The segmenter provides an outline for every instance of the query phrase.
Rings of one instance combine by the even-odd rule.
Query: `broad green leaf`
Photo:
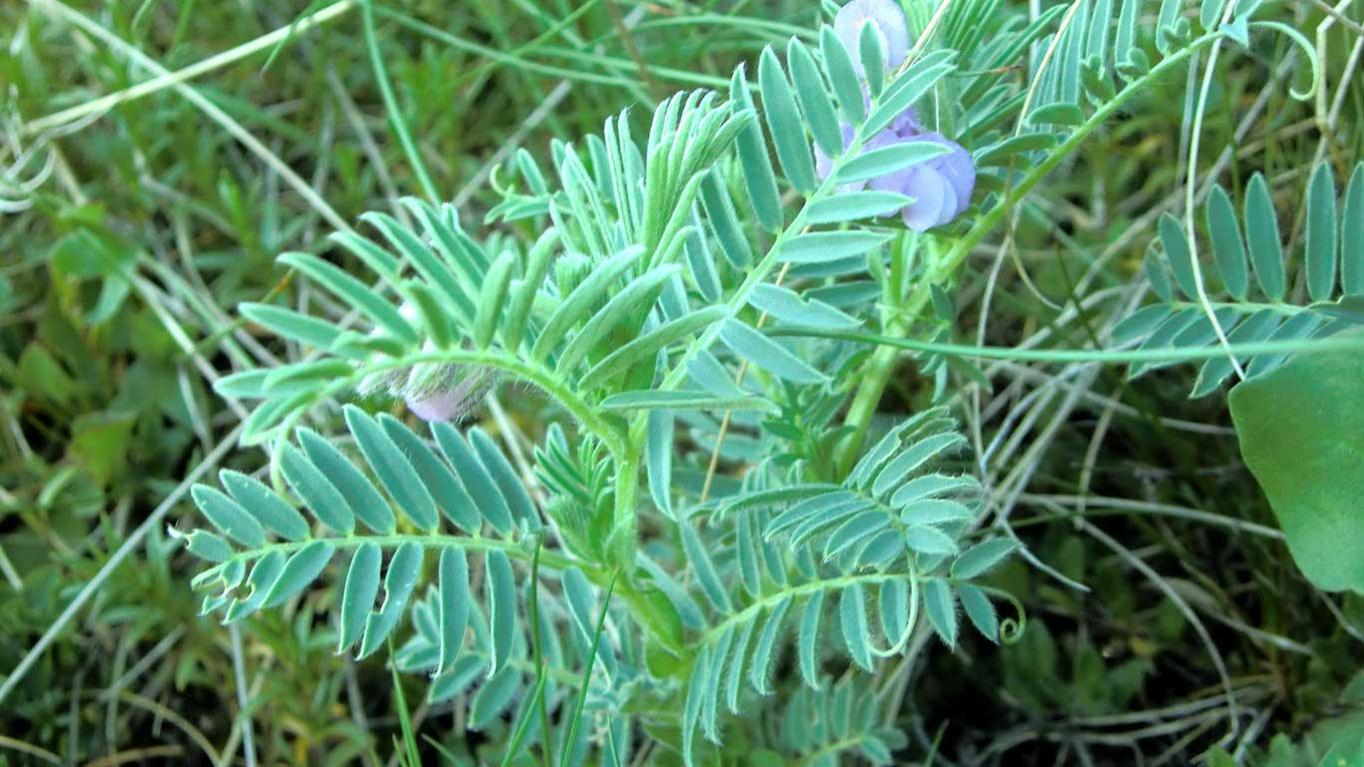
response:
[[[1329,162],[1323,162],[1317,168],[1311,178],[1308,191],[1306,215],[1306,247],[1305,264],[1309,297],[1315,301],[1329,301],[1335,291],[1337,255],[1337,233],[1335,187],[1334,176]]]
[[[1322,590],[1364,592],[1364,514],[1360,514],[1360,500],[1364,495],[1364,451],[1361,440],[1364,430],[1364,358],[1355,353],[1301,355],[1273,372],[1238,384],[1230,393],[1229,404],[1244,460],[1269,499],[1293,558],[1308,580]],[[1356,329],[1341,335],[1362,336],[1364,331]]]
[[[827,381],[826,377],[782,346],[746,324],[734,319],[727,319],[722,323],[719,335],[721,340],[742,359],[748,360],[757,367],[779,378],[801,384],[819,384]]]

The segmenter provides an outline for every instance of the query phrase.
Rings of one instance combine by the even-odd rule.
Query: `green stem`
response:
[[[638,496],[640,460],[642,453],[641,443],[630,440],[621,454],[616,456],[615,493],[613,507],[612,526],[607,545],[608,554],[617,564],[624,573],[633,574],[637,533],[637,512],[636,505]],[[633,578],[626,577],[627,584],[633,584]]]
[[[1330,336],[1322,338],[1287,341],[1269,341],[1183,348],[1107,349],[1024,349],[928,342],[898,337],[836,331],[819,331],[804,329],[785,329],[773,334],[823,338],[878,345],[893,351],[906,350],[968,358],[1008,360],[1018,362],[1099,363],[1110,364],[1184,362],[1224,357],[1229,353],[1242,357],[1272,354],[1311,354],[1364,351],[1364,340],[1356,336]]]
[[[1018,201],[1035,187],[1108,118],[1147,86],[1206,46],[1223,37],[1224,33],[1217,31],[1199,37],[1177,52],[1164,59],[1142,76],[1132,81],[1111,100],[1102,105],[1063,142],[1054,149],[992,208],[977,219],[975,223],[942,258],[935,260],[902,308],[901,317],[915,318],[929,302],[931,286],[948,281],[976,246],[1002,222]],[[887,345],[879,350],[868,363],[868,367],[844,421],[845,426],[851,427],[851,435],[840,445],[835,465],[845,467],[858,452],[893,370],[898,352]],[[909,331],[908,324],[893,324],[887,329],[896,335]]]

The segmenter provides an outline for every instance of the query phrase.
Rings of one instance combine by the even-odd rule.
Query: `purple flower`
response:
[[[915,199],[902,209],[902,218],[907,226],[919,232],[948,223],[962,213],[969,205],[975,181],[975,169],[970,156],[962,146],[934,132],[921,134],[901,141],[926,141],[943,145],[949,150],[946,154],[891,174],[870,180],[870,188],[880,191],[895,191]]]
[[[893,0],[850,0],[836,15],[834,25],[835,34],[852,55],[853,63],[859,76],[865,79],[859,48],[860,37],[864,26],[871,24],[879,37],[884,56],[887,71],[896,69],[903,63],[908,53],[909,39],[907,19],[901,7]]]
[[[963,147],[935,132],[924,132],[916,112],[911,107],[897,117],[889,127],[866,142],[863,152],[897,144],[918,141],[938,143],[948,148],[948,152],[941,156],[887,175],[842,186],[841,191],[856,191],[867,187],[879,191],[893,191],[914,198],[914,202],[904,207],[901,212],[905,224],[916,231],[921,232],[947,223],[962,213],[969,205],[975,182],[975,169],[969,154]],[[816,147],[816,173],[821,180],[827,178],[833,169],[833,160]],[[844,124],[842,128],[844,147],[850,145],[855,132],[851,125]]]

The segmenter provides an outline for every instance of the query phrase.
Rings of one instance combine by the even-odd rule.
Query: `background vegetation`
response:
[[[552,136],[575,141],[630,104],[646,113],[678,88],[726,85],[735,64],[816,27],[825,12],[811,1],[466,0],[375,4],[375,41],[392,83],[377,83],[358,7],[345,2],[308,17],[305,2],[36,2],[0,6],[0,166],[0,662],[7,693],[0,702],[0,763],[190,763],[329,764],[390,762],[409,713],[429,760],[477,753],[480,742],[449,738],[463,709],[424,705],[421,678],[392,676],[380,655],[358,664],[336,654],[324,624],[335,595],[319,590],[297,612],[266,611],[231,629],[202,618],[189,579],[198,567],[164,531],[196,521],[185,480],[221,466],[255,470],[263,456],[234,444],[246,411],[210,389],[221,375],[298,354],[237,316],[236,305],[306,288],[286,279],[274,256],[313,247],[329,230],[431,185],[475,221],[500,200],[494,169],[521,147],[545,162]],[[1280,765],[1311,764],[1338,740],[1364,735],[1364,598],[1318,591],[1297,570],[1262,492],[1243,464],[1223,393],[1189,400],[1197,365],[1172,366],[1129,381],[1124,367],[1016,358],[950,372],[965,393],[957,409],[986,475],[1011,496],[1011,524],[1042,567],[1018,560],[990,577],[1025,606],[1027,630],[999,650],[975,637],[955,650],[928,644],[900,685],[897,725],[912,737],[896,759],[944,764],[1186,764],[1205,757],[1233,719],[1238,733],[1217,758]],[[1111,289],[1145,279],[1141,266],[1160,214],[1182,210],[1196,69],[1182,69],[1145,93],[1097,132],[1016,211],[1016,259],[1002,259],[998,231],[971,255],[956,300],[958,337],[1000,346],[1081,347],[1115,319]],[[1303,189],[1322,154],[1345,180],[1364,143],[1364,87],[1358,77],[1364,4],[1276,3],[1268,15],[1307,33],[1322,57],[1327,111],[1289,97],[1309,74],[1288,40],[1278,36],[1219,60],[1203,116],[1201,162],[1239,199],[1253,172],[1265,173],[1289,241],[1301,236]],[[496,406],[475,416],[493,433],[515,430],[538,443],[548,424],[540,399],[503,386]],[[920,409],[936,382],[907,357],[880,406],[888,414]],[[187,83],[160,82],[138,98],[99,100],[207,59],[213,63]],[[395,115],[409,128],[431,178],[418,177],[393,129]],[[731,437],[729,472],[743,466],[743,436]],[[678,467],[679,481],[700,481],[703,462]]]

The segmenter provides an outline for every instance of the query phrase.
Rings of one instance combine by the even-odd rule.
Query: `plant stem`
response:
[[[975,223],[946,254],[931,265],[902,308],[900,317],[915,318],[929,302],[931,286],[949,280],[971,252],[1005,217],[1018,201],[1039,183],[1107,119],[1144,88],[1204,47],[1223,37],[1224,33],[1218,31],[1203,35],[1161,61],[1140,77],[1133,80],[1111,100],[1102,105],[1063,142],[1056,147],[993,207],[977,219]],[[894,368],[899,351],[891,347],[881,347],[869,361],[844,422],[853,432],[840,444],[835,464],[839,467],[848,465],[861,448],[862,442]],[[891,323],[887,328],[891,336],[898,336],[908,331],[908,323]]]

